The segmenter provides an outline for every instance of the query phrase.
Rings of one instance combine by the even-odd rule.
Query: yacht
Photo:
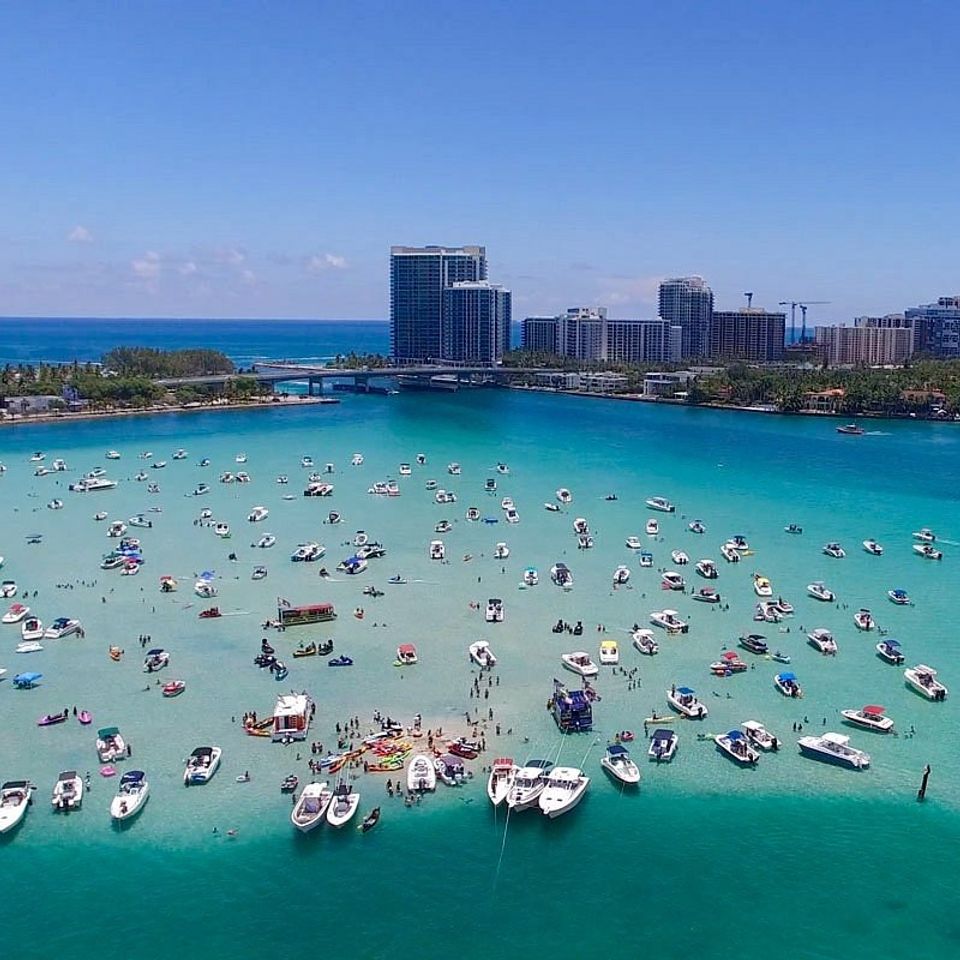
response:
[[[653,731],[648,749],[648,756],[658,763],[671,761],[676,753],[679,741],[678,735],[670,729],[660,728]]]
[[[532,759],[527,761],[525,765],[516,771],[514,778],[506,797],[507,806],[512,809],[518,811],[524,810],[538,805],[539,799],[545,787],[552,765],[548,760]]]
[[[641,628],[632,633],[632,641],[634,646],[641,654],[650,656],[655,655],[659,652],[659,646],[652,631],[647,628]]]
[[[892,638],[882,640],[876,644],[875,648],[879,657],[888,663],[895,665],[900,665],[905,662],[905,658],[900,648],[900,642]]]
[[[661,576],[661,583],[664,588],[674,591],[681,591],[685,589],[685,580],[678,572],[672,571],[664,571]]]
[[[255,548],[266,549],[273,547],[276,543],[276,536],[272,534],[265,534],[255,543]]]
[[[265,520],[269,514],[269,510],[263,506],[255,506],[249,514],[247,518],[249,522],[259,522]]]
[[[661,611],[656,611],[650,614],[650,621],[656,626],[661,627],[671,633],[686,633],[688,630],[688,624],[680,619],[676,610],[665,609]]]
[[[556,490],[555,494],[557,501],[564,504],[568,504],[572,502],[572,494],[568,489],[561,487]]]
[[[183,779],[185,785],[206,783],[213,777],[219,765],[222,753],[221,747],[216,746],[205,746],[194,749],[186,762]]]
[[[651,568],[653,565],[653,555],[650,551],[641,550],[639,558],[639,566],[642,568]]]
[[[484,640],[479,640],[469,645],[468,649],[469,657],[474,663],[482,669],[490,669],[497,663],[497,659],[490,648],[489,642]]]
[[[719,549],[721,554],[727,562],[732,563],[739,562],[741,558],[739,552],[733,544],[728,541],[721,545]]]
[[[800,698],[803,694],[795,674],[788,672],[775,675],[774,680],[774,685],[784,696],[792,698]]]
[[[66,812],[81,808],[84,789],[83,780],[76,771],[61,772],[53,789],[51,801],[55,811]]]
[[[875,628],[876,624],[869,609],[862,608],[853,615],[854,624],[860,631],[869,631]]]
[[[749,766],[756,765],[760,758],[760,752],[751,743],[745,734],[740,729],[734,729],[724,734],[716,734],[713,739],[718,749],[740,765]]]
[[[461,465],[456,462],[449,463],[447,468],[448,474],[453,476],[457,476],[461,475],[462,471]]]
[[[862,542],[863,549],[870,554],[877,556],[881,556],[883,553],[883,548],[875,539],[867,539]]]
[[[498,806],[506,800],[513,786],[515,777],[520,768],[514,762],[512,758],[496,758],[492,764],[487,784],[487,795],[493,806]]]
[[[351,786],[341,779],[334,790],[329,804],[327,808],[327,822],[331,827],[340,828],[347,824],[357,812],[360,801],[360,794],[354,791]]]
[[[769,751],[775,751],[779,749],[779,739],[771,733],[759,721],[751,720],[741,723],[741,728],[744,734],[752,744],[762,750]]]
[[[705,704],[697,699],[695,692],[692,688],[683,686],[679,687],[672,687],[667,693],[667,703],[675,710],[683,716],[693,719],[704,719],[708,714],[708,710]]]
[[[539,577],[537,569],[533,567],[527,567],[523,573],[523,584],[527,586],[533,586],[537,585],[539,581]]]
[[[942,560],[943,556],[942,552],[928,543],[920,543],[912,545],[914,552],[927,559],[938,560]]]
[[[429,556],[431,560],[445,560],[445,548],[442,540],[433,540],[429,546]]]
[[[944,701],[948,694],[948,689],[937,677],[937,670],[921,663],[904,671],[904,675],[907,685],[928,699],[936,701]]]
[[[689,557],[683,550],[673,550],[671,553],[671,557],[674,563],[678,565],[687,565],[689,562]]]
[[[847,709],[842,710],[841,714],[845,721],[853,725],[878,732],[885,733],[891,732],[895,725],[893,719],[885,715],[885,707],[877,705],[866,705],[861,710]]]
[[[649,509],[661,512],[671,513],[675,512],[675,506],[670,501],[662,497],[657,496],[648,498],[645,502]]]
[[[688,530],[693,533],[700,535],[705,534],[706,530],[706,525],[700,520],[696,519],[688,523]]]
[[[0,787],[0,835],[10,832],[21,822],[30,804],[33,787],[30,781],[6,781]]]
[[[328,787],[327,782],[313,782],[306,785],[295,803],[291,812],[291,822],[296,829],[305,833],[310,831],[323,822],[332,798],[332,792]]]
[[[123,773],[118,786],[118,792],[112,800],[110,806],[110,813],[113,820],[120,821],[131,819],[142,809],[149,796],[149,783],[144,772],[136,769]]]
[[[566,589],[573,586],[573,576],[566,564],[559,562],[550,568],[551,578],[555,584]]]
[[[639,768],[630,756],[628,749],[619,743],[607,745],[605,754],[600,760],[600,764],[609,774],[622,783],[630,785],[638,784],[641,778]]]
[[[615,665],[619,663],[619,650],[618,641],[611,639],[606,639],[601,641],[599,649],[599,661],[601,665]]]
[[[417,792],[434,791],[436,787],[436,772],[432,757],[421,753],[413,756],[408,765],[406,773],[406,784],[408,792]]]
[[[582,799],[590,783],[590,778],[584,775],[580,769],[569,767],[555,767],[547,776],[546,783],[538,801],[541,812],[552,819],[572,810]]]
[[[754,591],[758,597],[772,597],[773,593],[771,582],[768,578],[759,574],[754,574],[753,581]]]
[[[628,549],[635,550],[642,550],[643,544],[637,535],[632,535],[626,538],[625,544]]]
[[[504,542],[499,542],[495,545],[494,558],[498,560],[503,560],[509,558],[509,546]]]
[[[504,618],[504,609],[502,599],[496,598],[489,598],[486,607],[485,616],[486,622],[492,623],[495,622],[503,622]]]
[[[59,639],[77,633],[81,627],[81,623],[79,619],[73,618],[59,617],[44,631],[44,638],[49,639]]]
[[[890,601],[897,605],[911,605],[912,602],[909,596],[905,590],[898,588],[888,590],[887,594]]]
[[[645,531],[648,536],[656,537],[659,533],[659,523],[655,518],[651,518],[645,522]]]
[[[922,528],[921,530],[917,531],[912,534],[913,538],[925,543],[933,543],[936,539],[936,535],[930,528]]]
[[[598,666],[592,661],[587,653],[582,651],[561,654],[561,660],[563,667],[583,677],[595,677],[599,672]]]
[[[829,732],[819,736],[803,736],[797,742],[802,754],[809,758],[855,769],[866,769],[870,764],[870,755],[863,751],[849,746],[849,737],[838,733]]]
[[[618,565],[613,574],[613,583],[616,585],[622,585],[628,583],[630,576],[630,569],[625,565]]]
[[[834,602],[836,599],[834,592],[827,588],[822,581],[815,581],[807,585],[807,591],[810,596],[815,599],[824,602]]]
[[[830,542],[825,544],[822,551],[825,555],[835,558],[844,558],[846,554],[842,546],[837,542]]]
[[[70,491],[83,493],[90,492],[94,492],[117,488],[118,482],[102,476],[100,477],[86,477],[69,485]]]
[[[817,628],[808,633],[808,643],[824,655],[836,655],[838,648],[836,641],[830,631],[824,628]]]

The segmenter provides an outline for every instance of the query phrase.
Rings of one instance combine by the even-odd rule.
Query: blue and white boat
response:
[[[676,752],[679,740],[678,736],[674,731],[664,728],[659,728],[652,734],[647,755],[658,763],[671,761]]]
[[[759,751],[752,745],[747,737],[741,730],[734,729],[725,734],[719,734],[713,737],[718,749],[738,764],[745,766],[751,766],[758,763],[760,756]]]
[[[819,736],[803,736],[798,741],[798,745],[802,754],[809,758],[853,769],[866,769],[870,764],[870,756],[864,751],[849,746],[849,736],[837,733],[829,732]]]
[[[785,696],[793,698],[798,698],[802,697],[802,690],[794,673],[790,672],[786,672],[775,675],[774,679],[774,686]]]
[[[149,796],[149,783],[144,772],[136,769],[122,774],[117,793],[111,802],[110,809],[111,818],[118,822],[130,819],[138,813],[146,802]]]
[[[877,643],[875,648],[879,657],[889,664],[896,665],[900,665],[905,661],[905,657],[901,650],[901,646],[899,641],[893,638],[886,638]]]
[[[616,779],[625,784],[638,784],[640,780],[640,770],[632,759],[626,747],[618,743],[607,745],[605,756],[600,759],[600,766]]]

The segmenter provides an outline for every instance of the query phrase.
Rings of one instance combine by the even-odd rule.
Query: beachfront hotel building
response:
[[[670,325],[681,327],[681,357],[686,358],[704,357],[708,352],[709,332],[713,311],[714,298],[712,290],[701,276],[665,279],[659,286],[658,307],[658,316]]]
[[[605,359],[612,362],[641,363],[678,363],[682,355],[682,328],[662,320],[628,320],[609,320],[607,324]]]
[[[502,287],[483,281],[463,281],[454,283],[442,290],[441,349],[440,356],[446,361],[492,364],[498,362],[504,352],[510,351],[511,325],[511,293]]]
[[[485,246],[450,247],[432,246],[420,247],[392,246],[390,256],[390,323],[391,355],[394,361],[424,362],[442,360],[444,290],[459,282],[478,282],[487,280],[487,263]]]
[[[914,331],[914,349],[916,353],[927,354],[940,358],[960,358],[960,295],[940,297],[937,302],[910,308],[904,311],[905,320],[910,323]]]
[[[523,350],[557,355],[559,351],[557,341],[558,323],[556,317],[526,317],[521,324],[521,345]]]
[[[784,353],[786,315],[781,312],[769,312],[761,308],[747,308],[733,311],[713,311],[706,351],[710,359],[725,361],[771,362],[782,360]]]
[[[834,326],[815,327],[815,342],[825,361],[831,366],[853,365],[882,366],[904,364],[914,353],[913,341],[914,331],[910,326],[876,326],[861,322],[878,318],[857,318],[857,325],[852,327]]]

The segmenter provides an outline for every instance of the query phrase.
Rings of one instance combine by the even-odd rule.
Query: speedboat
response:
[[[245,464],[248,459],[246,453],[240,453],[235,458],[235,462],[238,464]]]
[[[673,634],[678,633],[686,633],[688,630],[688,624],[680,619],[676,610],[663,609],[665,610],[652,612],[649,618],[651,623],[664,629],[669,633]]]
[[[497,659],[490,648],[489,642],[484,640],[479,640],[469,645],[468,650],[470,659],[478,666],[482,669],[490,669],[497,663]]]
[[[415,646],[412,644],[402,644],[397,647],[395,665],[400,666],[413,665],[418,662],[418,658]]]
[[[143,528],[152,528],[152,521],[141,514],[129,518],[127,522],[129,526]]]
[[[646,628],[641,628],[632,633],[632,641],[634,646],[641,654],[650,656],[655,655],[659,652],[659,646],[652,631]]]
[[[59,639],[78,632],[81,626],[80,620],[62,617],[56,619],[44,632],[43,636],[47,639]]]
[[[625,565],[617,565],[613,574],[613,584],[622,585],[627,583],[630,577],[630,569]]]
[[[128,820],[137,814],[146,802],[149,796],[149,783],[144,772],[136,769],[123,774],[118,785],[118,792],[112,800],[110,806],[110,813],[112,818],[117,821]]]
[[[560,512],[560,507],[558,504],[550,502],[544,502],[544,508],[549,512]]]
[[[714,579],[718,578],[718,570],[715,562],[711,559],[700,559],[695,566],[696,573],[706,579]]]
[[[199,483],[195,488],[192,495],[195,496],[201,496],[209,493],[210,489],[209,485],[205,483]]]
[[[0,835],[7,833],[14,829],[23,819],[30,803],[33,786],[30,781],[6,781],[0,787]]]
[[[912,537],[924,543],[933,543],[936,539],[936,535],[930,528],[922,528],[921,530],[913,532]]]
[[[355,555],[342,560],[337,566],[337,570],[345,573],[349,575],[357,575],[366,571],[368,567],[368,562],[366,558]]]
[[[688,530],[693,533],[700,535],[704,534],[706,531],[706,525],[700,520],[696,519],[688,523]]]
[[[496,758],[492,764],[487,784],[487,794],[492,805],[496,807],[506,800],[513,786],[515,776],[520,769],[514,762],[512,758]]]
[[[34,463],[38,462],[42,462],[45,458],[45,454],[41,451],[37,451],[29,458],[28,462]]]
[[[499,542],[495,545],[494,554],[494,558],[498,560],[503,560],[508,558],[510,553],[508,545],[504,542]]]
[[[255,506],[249,514],[247,518],[249,522],[259,522],[265,520],[269,514],[269,510],[263,506]]]
[[[356,813],[360,802],[360,794],[354,791],[351,786],[341,779],[334,790],[328,806],[326,818],[328,823],[331,827],[338,828],[342,827],[348,823]]]
[[[824,655],[836,655],[838,648],[836,641],[830,631],[824,628],[817,628],[808,633],[808,643]]]
[[[546,785],[548,775],[552,767],[551,761],[537,759],[531,759],[521,768],[516,771],[511,785],[506,797],[507,806],[513,810],[520,811],[538,805],[539,799]]]
[[[637,765],[632,759],[627,748],[618,743],[607,745],[605,754],[600,760],[601,766],[613,777],[623,783],[631,785],[640,783],[640,771]]]
[[[10,598],[16,596],[18,592],[18,587],[16,581],[10,580],[4,580],[0,586],[0,598]]]
[[[126,753],[127,745],[118,728],[114,726],[100,729],[97,733],[96,750],[101,763],[110,763],[123,758]]]
[[[215,523],[214,532],[219,538],[229,538],[231,535],[229,524],[223,521]]]
[[[803,533],[803,529],[802,526],[795,523],[791,523],[784,527],[785,532],[795,535],[799,535]]]
[[[798,698],[802,697],[802,690],[794,673],[786,672],[775,675],[774,680],[774,685],[784,696],[792,698]]]
[[[883,553],[883,548],[875,539],[867,539],[862,542],[863,549],[869,553],[876,556],[881,556]]]
[[[697,699],[695,692],[692,688],[682,686],[680,687],[672,687],[667,693],[667,703],[675,710],[682,715],[692,719],[704,719],[708,713],[707,706]]]
[[[295,803],[291,812],[291,823],[299,830],[305,833],[310,831],[323,821],[332,798],[332,793],[326,782],[313,782],[306,785]]]
[[[740,553],[750,553],[750,546],[745,536],[739,534],[732,537],[728,542]]]
[[[539,797],[539,806],[542,813],[552,819],[572,810],[582,799],[590,783],[590,778],[584,775],[580,769],[569,767],[555,767],[547,777],[545,786]]]
[[[162,695],[166,698],[172,698],[180,695],[186,688],[186,682],[182,680],[172,680],[162,686]]]
[[[582,517],[577,517],[573,522],[572,526],[575,533],[581,535],[589,534],[589,528],[588,521]]]
[[[853,615],[854,624],[860,631],[869,631],[875,628],[876,624],[869,609],[862,608]]]
[[[498,598],[489,598],[486,605],[485,618],[486,622],[502,622],[504,619],[504,612],[503,601]]]
[[[442,540],[433,540],[429,546],[429,556],[431,560],[444,560],[445,556],[445,548]]]
[[[842,546],[837,542],[830,542],[825,544],[822,551],[825,555],[835,558],[844,558],[846,554]]]
[[[512,524],[519,523],[520,519],[518,511],[513,506],[505,510],[505,518],[507,522]]]
[[[619,652],[618,641],[611,639],[606,639],[600,642],[599,653],[599,661],[601,665],[615,665],[619,663]]]
[[[561,660],[563,667],[583,677],[595,677],[599,672],[598,666],[592,661],[587,653],[582,651],[561,654]]]
[[[662,587],[674,591],[679,591],[685,589],[685,580],[680,574],[674,571],[664,571],[661,576]]]
[[[734,729],[724,734],[715,735],[713,739],[718,749],[740,765],[749,766],[757,764],[760,758],[760,753],[751,743],[745,734],[740,729]]]
[[[689,563],[689,557],[683,550],[673,550],[671,553],[671,557],[674,563],[678,565],[685,565]]]
[[[127,528],[126,524],[123,521],[117,520],[112,522],[108,528],[107,536],[111,538],[122,538],[126,532]]]
[[[854,435],[859,436],[864,434],[864,429],[854,423],[852,423],[836,427],[837,433],[848,435]]]
[[[501,510],[506,511],[515,507],[515,503],[513,499],[508,496],[504,496],[501,501]]]
[[[664,728],[653,731],[648,749],[648,756],[658,763],[672,760],[678,747],[679,740],[678,736],[674,731]]]
[[[652,568],[654,559],[652,553],[644,550],[640,552],[639,561],[639,566],[642,568]]]
[[[897,605],[911,605],[911,599],[905,590],[898,588],[889,590],[887,594],[890,601]]]
[[[461,475],[462,471],[460,464],[456,462],[451,462],[447,468],[448,474],[455,476]]]
[[[892,638],[882,640],[876,644],[875,648],[879,657],[888,663],[895,665],[900,665],[906,660],[900,648],[900,642]]]
[[[904,671],[904,675],[907,685],[928,699],[936,701],[944,701],[948,693],[948,689],[937,677],[937,670],[921,663]]]
[[[150,673],[155,672],[168,665],[170,658],[169,653],[161,648],[155,648],[148,651],[144,661],[144,672]]]
[[[434,791],[436,787],[436,771],[431,757],[421,753],[413,756],[408,765],[406,773],[406,784],[408,792],[417,792]]]
[[[659,523],[654,517],[645,522],[645,531],[647,535],[655,537],[659,534]]]
[[[60,498],[55,498],[47,503],[47,508],[53,510],[59,510],[63,508],[63,502]]]
[[[635,535],[631,535],[626,538],[625,544],[627,548],[634,550],[642,550],[643,544],[639,538]]]
[[[438,522],[435,527],[435,532],[441,534],[450,532],[453,528],[451,522],[445,519]]]
[[[323,557],[325,553],[325,548],[314,542],[308,543],[300,544],[291,557],[291,561],[296,562],[313,562]]]
[[[573,576],[566,564],[559,562],[550,568],[551,578],[556,585],[567,589],[573,585]]]
[[[815,581],[807,585],[807,592],[813,598],[823,602],[834,602],[836,599],[834,592],[827,588],[822,581]]]
[[[539,581],[539,577],[537,569],[533,567],[529,567],[524,570],[522,577],[524,585],[529,586],[537,585]]]
[[[206,783],[213,777],[219,765],[222,753],[221,747],[216,746],[205,746],[194,749],[186,763],[183,779],[185,785]]]
[[[256,548],[265,549],[272,547],[276,544],[277,537],[272,534],[265,534],[256,542],[255,546]]]
[[[710,587],[704,587],[695,591],[692,597],[694,600],[713,604],[720,603],[722,598],[718,591]]]
[[[560,503],[567,504],[571,503],[573,498],[571,493],[568,489],[560,487],[556,490],[555,494],[556,498]]]
[[[846,722],[867,729],[883,733],[888,733],[892,731],[895,725],[893,719],[885,715],[885,707],[877,705],[866,705],[861,710],[847,709],[842,710],[841,714]]]
[[[671,513],[675,512],[675,505],[671,503],[668,499],[657,496],[646,498],[645,504],[649,509],[661,512]]]
[[[81,808],[84,789],[83,780],[76,771],[61,772],[53,789],[51,801],[54,811],[65,812]]]
[[[187,452],[183,448],[179,448],[172,456],[172,459],[176,461],[183,460],[187,458]]]
[[[727,562],[732,563],[740,562],[741,559],[740,554],[736,547],[729,541],[727,541],[721,545],[719,549],[721,554]]]
[[[351,465],[356,466],[362,465],[364,461],[364,456],[360,453],[354,453],[351,459]]]
[[[107,459],[112,460],[118,460],[121,458],[121,454],[115,450],[109,450],[105,455]]]
[[[467,776],[465,766],[461,758],[452,753],[447,753],[433,760],[436,773],[440,780],[448,786],[461,786],[466,782]]]
[[[762,597],[772,597],[773,593],[771,582],[768,578],[759,574],[754,574],[753,581],[754,590],[757,596]]]
[[[725,651],[718,661],[711,663],[710,670],[713,675],[721,677],[728,677],[738,673],[746,672],[749,668],[749,664],[740,658],[738,654],[734,651]]]
[[[802,755],[817,760],[855,769],[864,769],[870,765],[870,755],[863,751],[849,746],[849,737],[838,733],[829,732],[819,736],[804,736],[797,741]]]
[[[913,545],[913,551],[919,555],[927,559],[938,560],[942,560],[943,556],[942,552],[934,547],[929,543],[919,543]]]
[[[44,630],[42,622],[36,616],[29,616],[21,623],[21,639],[25,642],[38,641],[44,637]]]
[[[194,591],[196,595],[204,599],[212,599],[218,595],[218,589],[209,579],[201,578],[194,583]]]
[[[166,467],[166,461],[158,460],[151,464],[152,469],[162,469]]]
[[[741,723],[741,728],[744,734],[751,743],[760,749],[768,751],[775,751],[779,749],[779,741],[777,737],[772,734],[758,721],[753,720],[749,720]]]
[[[268,574],[267,567],[260,565],[254,567],[253,571],[251,573],[251,580],[258,580],[266,578]]]

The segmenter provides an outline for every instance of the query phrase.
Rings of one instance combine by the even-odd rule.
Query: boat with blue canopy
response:
[[[37,686],[43,674],[35,672],[26,672],[15,675],[12,682],[15,688],[20,689],[30,689]]]

